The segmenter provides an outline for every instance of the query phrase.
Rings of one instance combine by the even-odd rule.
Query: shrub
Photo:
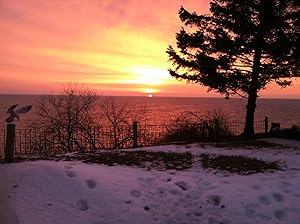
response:
[[[220,111],[215,110],[209,111],[202,117],[198,114],[193,112],[185,112],[178,117],[169,127],[165,138],[167,142],[180,141],[188,142],[207,141],[214,141],[222,139],[232,135],[231,134],[227,120],[227,114]]]
[[[273,137],[283,138],[292,139],[300,140],[300,127],[296,125],[292,125],[291,128],[287,128],[283,129],[277,128],[271,129],[269,134]]]

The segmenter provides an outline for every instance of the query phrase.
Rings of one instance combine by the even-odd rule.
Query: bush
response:
[[[178,117],[169,127],[165,138],[167,142],[180,141],[188,142],[207,141],[214,141],[218,140],[223,139],[231,135],[227,120],[227,114],[220,111],[214,110],[206,113],[202,119],[199,114],[192,112],[185,112]]]
[[[291,128],[287,128],[283,129],[277,128],[271,129],[269,133],[271,137],[285,138],[289,139],[293,139],[300,140],[300,127],[296,125],[292,125]]]

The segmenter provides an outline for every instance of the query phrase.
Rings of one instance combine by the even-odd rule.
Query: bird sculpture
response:
[[[17,104],[10,106],[7,111],[6,113],[9,113],[10,115],[7,119],[6,117],[6,122],[9,123],[13,122],[15,118],[20,119],[20,115],[18,114],[22,113],[26,113],[31,110],[32,106],[32,105],[25,106],[20,108],[21,109],[14,109],[19,105]]]

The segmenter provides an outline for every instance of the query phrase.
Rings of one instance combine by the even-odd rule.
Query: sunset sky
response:
[[[71,0],[0,0],[0,28],[1,32],[0,41],[0,93],[20,93],[35,94],[57,92],[64,83],[82,83],[89,87],[97,89],[100,94],[107,95],[131,95],[146,96],[151,93],[155,96],[218,96],[217,94],[207,93],[205,88],[198,85],[188,85],[175,80],[169,76],[167,69],[171,67],[166,51],[168,45],[175,45],[175,34],[182,25],[178,17],[178,10],[181,5],[191,11],[202,13],[208,12],[209,0]],[[283,90],[279,88],[272,87],[260,94],[266,97],[279,97],[300,98],[300,82],[298,79],[293,87]]]

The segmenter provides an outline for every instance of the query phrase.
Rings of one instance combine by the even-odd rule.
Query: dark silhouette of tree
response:
[[[58,143],[63,151],[72,152],[78,150],[82,151],[86,150],[86,143],[89,143],[90,147],[96,148],[95,144],[93,141],[93,128],[96,124],[94,117],[95,117],[95,112],[93,112],[98,98],[96,91],[81,87],[74,84],[68,84],[63,91],[63,95],[49,95],[41,96],[37,101],[37,118],[35,121],[35,126],[33,123],[32,125],[45,133],[45,144],[49,144],[49,147],[41,146],[44,148],[49,148],[56,149],[55,144]],[[52,140],[49,136],[52,136]]]
[[[270,84],[277,84],[282,87],[286,87],[292,84],[291,78],[300,76],[299,71],[299,45],[300,19],[299,0],[213,0],[210,4],[210,14],[204,15],[199,15],[192,13],[181,7],[179,11],[179,17],[185,25],[176,35],[177,45],[177,51],[170,45],[167,51],[170,60],[175,68],[168,70],[172,77],[189,82],[207,86],[209,91],[213,90],[223,95],[227,98],[232,95],[238,95],[247,99],[246,123],[243,134],[247,136],[254,136],[254,115],[259,91],[266,88]]]
[[[98,105],[98,114],[101,118],[101,122],[109,127],[109,131],[106,132],[105,135],[106,138],[109,143],[109,147],[114,149],[121,148],[125,148],[129,146],[133,140],[133,122],[139,122],[145,118],[146,111],[146,107],[140,106],[139,108],[135,108],[127,102],[123,102],[117,99],[118,98],[109,97]]]

